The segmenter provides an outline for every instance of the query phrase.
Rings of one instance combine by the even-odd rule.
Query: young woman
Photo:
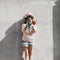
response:
[[[23,32],[22,40],[22,44],[25,54],[25,60],[27,60],[27,56],[29,59],[30,60],[31,60],[32,53],[32,49],[34,44],[35,36],[35,34],[37,30],[36,20],[32,14],[30,13],[26,14],[23,18],[24,19],[24,23],[22,25],[22,34]]]

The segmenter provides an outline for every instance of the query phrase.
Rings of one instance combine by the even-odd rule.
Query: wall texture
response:
[[[52,18],[52,1],[40,1],[36,0],[38,1],[34,0],[28,1],[27,0],[25,1],[21,0],[23,1],[17,0],[0,0],[0,60],[20,60],[18,59],[23,60],[24,58],[24,53],[22,47],[20,46],[21,38],[22,34],[20,28],[21,30],[21,25],[23,22],[22,17],[23,17],[25,13],[30,12],[32,12],[35,16],[37,19],[38,31],[36,36],[36,40],[35,43],[36,43],[33,49],[33,53],[32,58],[34,60],[38,60],[36,59],[41,60],[53,60],[53,29],[52,31],[53,27],[52,25],[53,25],[52,21],[53,23]]]
[[[54,3],[56,4],[53,8],[53,35],[54,47],[54,60],[60,60],[60,0],[58,0]]]

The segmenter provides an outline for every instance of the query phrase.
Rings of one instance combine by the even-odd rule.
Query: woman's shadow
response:
[[[1,40],[0,45],[0,59],[3,60],[24,60],[23,57],[23,49],[21,45],[22,37],[21,26],[23,22],[23,19],[19,20],[19,21],[15,23],[7,29],[5,33],[7,35]]]

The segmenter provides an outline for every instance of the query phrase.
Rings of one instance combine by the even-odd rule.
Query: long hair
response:
[[[24,21],[24,25],[25,24],[28,22],[26,21],[30,19],[28,18],[31,18],[33,26],[34,25],[36,24],[36,20],[35,17],[31,16],[33,15],[29,15],[25,17],[23,17]]]

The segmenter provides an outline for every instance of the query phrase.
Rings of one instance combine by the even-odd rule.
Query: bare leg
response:
[[[29,46],[28,49],[29,60],[31,60],[32,52],[32,46]]]
[[[28,53],[27,52],[28,47],[23,46],[23,47],[25,54],[25,60],[27,60]]]

